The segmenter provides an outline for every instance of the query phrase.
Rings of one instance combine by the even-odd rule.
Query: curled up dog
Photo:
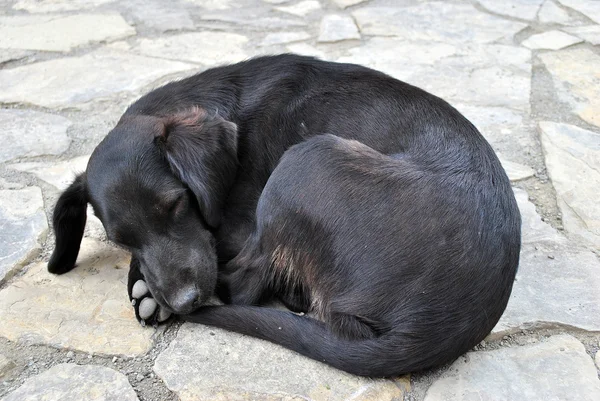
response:
[[[353,374],[376,377],[397,375],[448,363],[477,344],[491,331],[506,307],[518,265],[520,246],[520,216],[508,179],[491,147],[469,121],[442,99],[375,71],[355,65],[330,63],[293,55],[256,58],[242,63],[212,69],[152,91],[131,105],[111,132],[94,151],[87,168],[60,197],[53,214],[57,245],[48,266],[50,272],[61,274],[74,268],[84,227],[86,206],[90,202],[112,241],[132,251],[128,288],[138,319],[151,323],[161,322],[172,312],[189,321],[216,326],[273,342]],[[310,317],[260,306],[276,298],[294,312],[312,312]],[[202,306],[215,292],[227,305]],[[159,305],[148,312],[139,306],[150,303]]]

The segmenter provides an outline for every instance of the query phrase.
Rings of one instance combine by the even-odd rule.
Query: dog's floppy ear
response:
[[[55,249],[48,264],[48,272],[56,274],[62,274],[74,269],[84,231],[86,220],[87,194],[85,173],[77,176],[73,182],[60,196],[55,206],[53,214],[53,226],[56,239]]]
[[[225,120],[218,115],[210,116],[202,108],[194,108],[185,112],[168,117],[164,119],[164,130],[156,139],[164,154],[174,174],[195,194],[203,217],[208,225],[214,228],[218,227],[221,217],[222,209],[235,178],[238,163],[237,154],[237,126],[233,123]]]

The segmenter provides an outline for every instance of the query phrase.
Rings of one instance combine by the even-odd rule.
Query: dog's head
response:
[[[56,238],[56,246],[47,267],[51,273],[62,274],[74,268],[86,220],[86,208],[88,201],[103,224],[109,239],[131,251],[133,257],[138,259],[152,295],[160,304],[176,313],[188,313],[212,294],[216,285],[217,271],[217,260],[213,230],[219,226],[223,206],[237,170],[237,138],[236,125],[216,115],[208,115],[203,109],[195,108],[186,112],[164,117],[124,115],[116,126],[98,146],[92,154],[85,173],[79,175],[60,197],[54,209],[53,221]]]

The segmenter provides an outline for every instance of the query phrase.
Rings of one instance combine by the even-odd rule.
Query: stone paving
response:
[[[0,203],[0,399],[5,400],[325,400],[600,400],[600,62],[600,0],[449,0],[173,0],[1,0],[0,5]],[[77,269],[63,276],[52,276],[44,269],[54,242],[47,223],[55,200],[77,171],[82,171],[93,148],[116,122],[127,105],[155,86],[220,64],[239,61],[255,55],[292,51],[335,61],[354,62],[373,67],[443,97],[471,119],[496,150],[513,184],[523,218],[523,244],[520,267],[508,309],[487,339],[451,365],[398,378],[374,381],[345,374],[266,342],[202,326],[176,322],[158,329],[139,327],[127,300],[125,284],[129,255],[107,243],[101,224],[90,213]]]

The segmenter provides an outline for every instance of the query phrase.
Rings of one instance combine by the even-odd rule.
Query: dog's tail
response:
[[[185,320],[217,327],[269,341],[311,358],[352,374],[371,377],[390,377],[425,369],[449,361],[446,354],[448,347],[444,343],[434,347],[428,346],[414,337],[397,333],[385,335],[372,339],[358,340],[349,340],[341,338],[332,333],[325,323],[305,316],[300,316],[289,312],[261,307],[226,305],[224,306],[206,306],[189,315],[180,316]]]

